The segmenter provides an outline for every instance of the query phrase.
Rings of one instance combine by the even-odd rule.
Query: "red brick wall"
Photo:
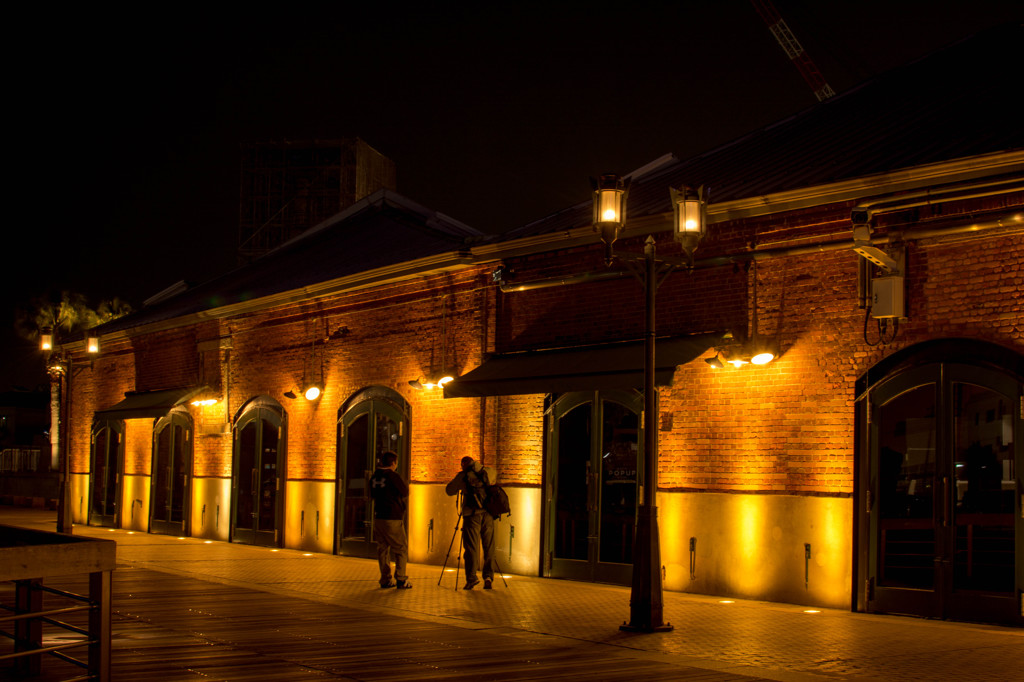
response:
[[[411,417],[411,479],[418,483],[446,482],[466,453],[497,467],[503,484],[539,485],[542,477],[544,424],[542,395],[443,400],[440,392],[416,391],[408,382],[450,364],[462,373],[477,367],[484,353],[642,337],[644,290],[633,277],[509,294],[498,293],[486,266],[286,305],[177,330],[138,335],[109,345],[75,383],[72,471],[88,471],[88,439],[92,412],[118,402],[125,392],[206,383],[223,399],[217,406],[190,409],[196,423],[195,476],[231,475],[230,425],[248,400],[269,395],[288,413],[287,477],[328,482],[336,477],[336,430],[339,413],[348,398],[370,385],[391,388],[409,402]],[[1024,351],[1021,296],[1024,237],[986,234],[957,240],[913,240],[907,245],[909,318],[890,345],[870,345],[864,338],[864,313],[857,304],[858,257],[849,250],[778,256],[757,263],[758,331],[777,338],[783,354],[770,366],[715,371],[699,360],[678,369],[674,384],[660,392],[660,486],[669,489],[778,492],[848,496],[853,490],[854,383],[864,371],[892,353],[924,340],[955,336],[981,339]],[[658,291],[658,333],[679,334],[718,330],[746,334],[751,321],[755,268],[741,260],[671,274]],[[758,250],[790,248],[850,237],[849,204],[716,224],[696,255],[699,260]],[[593,246],[507,260],[518,281],[604,270],[603,247]],[[951,220],[951,214],[1024,204],[1024,197],[1001,198],[945,207],[946,215],[890,215],[880,222],[882,232]],[[323,366],[323,397],[312,403],[284,398]],[[658,235],[659,254],[678,254],[678,248],[667,235]],[[205,340],[228,339],[231,346],[198,351]],[[640,242],[621,239],[619,249],[640,253]],[[145,461],[131,466],[146,472]]]
[[[929,339],[959,336],[985,340],[1024,351],[1024,320],[1020,291],[1024,289],[1024,238],[1020,235],[983,234],[914,240],[907,245],[907,319],[890,345],[878,344],[873,320],[865,341],[865,311],[858,307],[858,257],[850,249],[783,255],[761,261],[719,265],[673,274],[658,288],[657,329],[659,335],[718,330],[749,333],[756,271],[758,332],[777,338],[783,354],[766,367],[714,370],[699,360],[678,369],[673,386],[661,389],[659,484],[665,489],[847,495],[853,492],[854,385],[858,377],[882,359],[903,348]],[[499,350],[641,337],[643,321],[642,287],[631,278],[500,295],[497,305]],[[851,238],[848,204],[715,225],[697,253],[698,260],[743,253],[753,244],[762,252]],[[508,261],[518,282],[603,269],[600,246]],[[920,211],[883,217],[878,232],[954,222],[956,215],[1022,205],[1024,195],[947,206],[938,218]],[[658,253],[671,254],[676,247],[666,237],[658,240]],[[640,252],[637,240],[619,240],[618,250]]]
[[[447,481],[458,466],[458,461],[465,453],[478,458],[484,445],[480,430],[484,423],[479,400],[444,400],[440,391],[418,391],[408,383],[451,364],[460,372],[477,366],[493,319],[493,289],[487,285],[490,273],[483,270],[450,275],[439,275],[378,289],[361,291],[239,316],[224,322],[221,334],[231,339],[231,351],[220,351],[223,363],[229,356],[231,369],[226,381],[231,405],[203,409],[214,413],[224,409],[236,420],[247,401],[260,395],[272,397],[286,411],[288,424],[287,475],[290,479],[333,481],[336,475],[336,436],[339,411],[350,397],[370,386],[386,386],[401,395],[410,405],[411,421],[412,480],[418,482]],[[196,447],[196,475],[228,476],[231,468],[231,442],[226,437],[199,437]],[[317,402],[285,398],[284,391],[300,392],[304,379],[319,374],[322,365],[324,392]],[[214,373],[207,359],[204,373]],[[447,333],[447,344],[441,335],[442,325]]]

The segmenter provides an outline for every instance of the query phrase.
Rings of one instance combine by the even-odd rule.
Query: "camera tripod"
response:
[[[458,514],[457,520],[453,530],[453,534],[447,551],[445,560],[438,581],[438,585],[440,585],[447,567],[447,563],[450,557],[450,553],[453,546],[456,535],[459,535],[460,544],[457,556],[457,564],[455,580],[455,589],[457,590],[459,581],[458,577],[461,566],[463,539],[459,531],[463,521],[461,510],[462,492],[456,498]],[[504,585],[507,589],[508,585],[496,557],[494,557],[492,551],[491,561],[496,572],[501,578]]]

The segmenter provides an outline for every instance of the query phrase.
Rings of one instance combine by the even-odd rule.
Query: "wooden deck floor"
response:
[[[717,682],[752,678],[677,665],[636,651],[501,628],[476,629],[283,596],[140,569],[116,570],[113,575],[113,680],[261,680],[278,681],[324,679],[380,681],[397,680],[535,680],[556,677],[562,680],[693,680]],[[39,681],[67,679],[78,674],[72,666],[47,657]],[[84,581],[70,579],[48,583],[63,589],[85,590]],[[0,600],[11,603],[13,588],[9,582],[0,587]],[[0,679],[11,679],[9,670],[0,669]],[[57,630],[50,637],[63,636]]]

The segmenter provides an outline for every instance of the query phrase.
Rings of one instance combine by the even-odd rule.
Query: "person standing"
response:
[[[480,462],[475,461],[472,457],[466,456],[461,459],[461,469],[446,486],[446,495],[453,496],[463,493],[461,514],[466,577],[465,590],[472,590],[480,581],[477,576],[481,546],[483,555],[483,562],[481,570],[484,582],[484,589],[492,589],[493,580],[494,520],[484,507],[487,489],[491,484],[489,473]]]
[[[396,587],[400,589],[412,588],[407,576],[408,544],[404,521],[409,491],[407,484],[396,471],[398,457],[396,453],[389,451],[381,455],[380,464],[371,477],[371,494],[374,504],[373,530],[377,542],[378,560],[380,571],[380,584],[382,588]],[[391,554],[394,558],[394,579],[392,579]]]

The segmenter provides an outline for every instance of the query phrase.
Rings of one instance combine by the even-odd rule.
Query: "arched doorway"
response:
[[[268,546],[281,546],[283,541],[283,509],[285,465],[286,419],[284,410],[278,402],[264,395],[244,405],[234,427],[231,541]]]
[[[409,477],[410,467],[408,452],[409,432],[409,405],[397,392],[385,387],[375,386],[363,390],[348,399],[339,411],[337,438],[337,488],[336,550],[338,554],[371,557],[376,557],[376,545],[373,537],[372,502],[369,493],[369,480],[382,453],[391,450],[398,455],[398,473],[407,481]]]
[[[193,430],[191,418],[185,408],[178,408],[157,420],[154,426],[151,480],[150,515],[150,532],[179,535],[189,535],[189,511],[191,497],[190,489],[193,459]]]
[[[548,434],[548,454],[547,547],[546,576],[625,584],[631,581],[633,537],[643,461],[639,414],[643,407],[643,396],[636,392],[601,391],[564,394],[550,406],[551,419]]]
[[[90,489],[88,513],[88,525],[120,528],[120,512],[121,486],[124,462],[124,445],[125,425],[123,420],[101,420],[94,423],[91,436],[90,469]]]
[[[1021,513],[1020,469],[1024,464],[1021,358],[1006,349],[977,342],[958,340],[924,345],[903,352],[867,391],[865,442],[861,449],[861,540],[866,578],[863,602],[866,611],[958,620],[1023,624],[1020,590],[1024,587],[1024,524]]]

